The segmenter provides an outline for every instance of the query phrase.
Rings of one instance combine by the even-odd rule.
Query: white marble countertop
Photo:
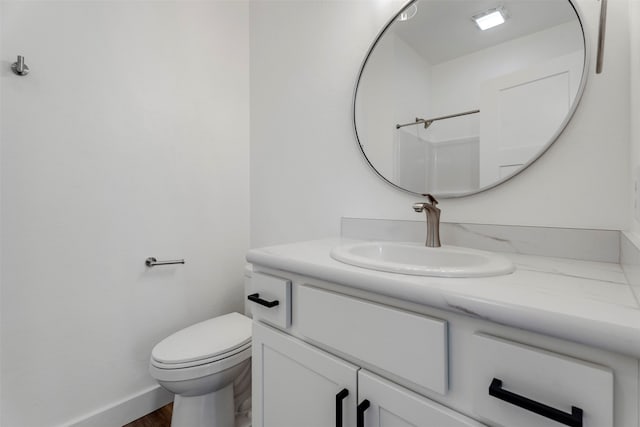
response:
[[[516,264],[516,271],[509,275],[481,278],[447,278],[412,276],[370,270],[348,265],[332,259],[329,254],[331,248],[337,245],[358,242],[350,239],[333,238],[254,249],[248,252],[247,259],[252,264],[295,273],[399,299],[469,315],[487,320],[597,347],[640,358],[640,305],[619,264],[506,253],[502,253]]]

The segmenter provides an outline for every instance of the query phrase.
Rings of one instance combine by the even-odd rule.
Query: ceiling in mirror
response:
[[[354,125],[363,154],[379,175],[392,184],[411,193],[456,197],[483,191],[505,181],[526,167],[542,154],[557,137],[572,115],[584,87],[586,55],[585,40],[577,11],[569,0],[418,0],[407,5],[390,21],[368,52],[359,76],[354,99]],[[504,24],[482,31],[473,19],[499,9],[505,17]]]

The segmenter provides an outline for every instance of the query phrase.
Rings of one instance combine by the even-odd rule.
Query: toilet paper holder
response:
[[[172,260],[159,261],[154,257],[149,257],[145,260],[145,264],[147,267],[151,267],[163,265],[184,264],[185,264],[185,260],[184,259]]]

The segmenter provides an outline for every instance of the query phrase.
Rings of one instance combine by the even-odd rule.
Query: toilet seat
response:
[[[152,355],[151,360],[151,364],[159,369],[167,369],[165,370],[190,368],[213,363],[232,357],[246,350],[251,350],[251,342],[249,342],[240,347],[218,355],[197,360],[181,363],[167,363],[156,360]]]
[[[251,358],[251,343],[242,348],[228,354],[224,357],[211,361],[200,364],[177,368],[175,366],[159,363],[152,358],[149,368],[150,375],[160,381],[182,381],[200,378],[215,374],[234,367]]]
[[[151,353],[151,359],[167,369],[173,366],[177,368],[193,366],[214,361],[227,356],[249,345],[251,341],[251,319],[237,313],[231,313],[214,318],[192,325],[173,334],[163,340],[154,347]]]
[[[251,357],[251,340],[252,320],[238,313],[232,313],[204,321],[188,327],[169,336],[155,346],[151,352],[150,365],[150,372],[156,379],[166,381],[181,381],[211,375],[232,367]]]

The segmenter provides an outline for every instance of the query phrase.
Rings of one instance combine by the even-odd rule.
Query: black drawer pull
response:
[[[262,299],[259,297],[259,293],[255,293],[247,296],[248,300],[249,300],[263,306],[270,308],[274,307],[280,304],[278,300],[269,301]]]
[[[340,391],[340,392],[336,394],[336,427],[343,427],[343,400],[349,395],[349,391],[345,388]]]
[[[572,405],[572,414],[566,413],[554,408],[503,389],[501,380],[494,377],[488,390],[490,395],[504,401],[524,409],[553,420],[565,425],[573,427],[583,427],[583,410]]]
[[[366,399],[365,398],[357,407],[357,427],[364,427],[364,413],[370,406],[370,401]]]

